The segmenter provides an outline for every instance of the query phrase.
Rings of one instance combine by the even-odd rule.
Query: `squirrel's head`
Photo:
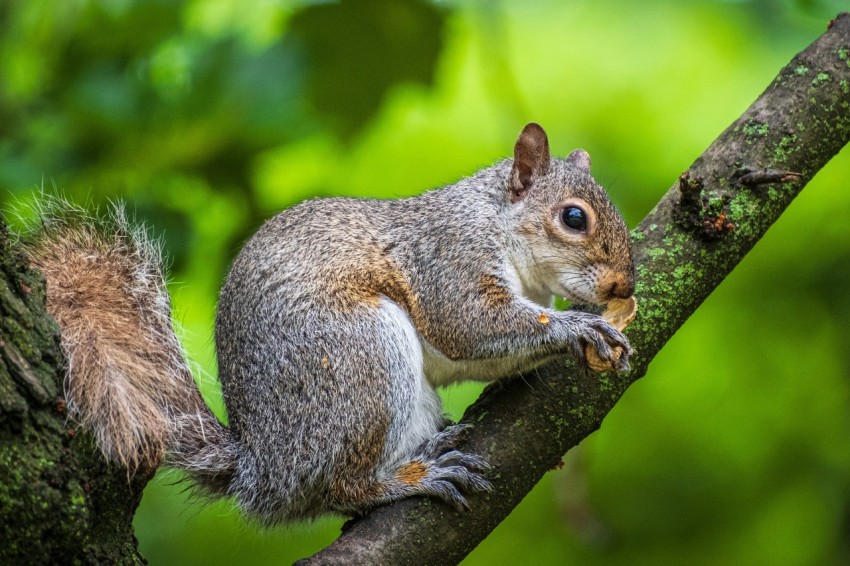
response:
[[[604,304],[613,299],[630,297],[634,291],[634,268],[626,225],[603,189],[590,175],[590,156],[583,150],[575,150],[564,159],[551,158],[546,132],[537,124],[531,123],[524,128],[515,145],[513,163],[507,182],[508,197],[513,218],[517,245],[512,258],[520,269],[524,283],[534,295],[559,295],[574,302]]]

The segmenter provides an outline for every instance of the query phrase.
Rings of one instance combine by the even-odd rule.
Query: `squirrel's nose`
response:
[[[631,278],[625,277],[616,277],[610,283],[606,291],[606,297],[608,300],[617,298],[624,299],[631,297],[634,293],[634,282]]]

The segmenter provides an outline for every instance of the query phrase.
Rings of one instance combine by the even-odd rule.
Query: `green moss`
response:
[[[813,79],[811,85],[815,87],[819,86],[821,83],[826,82],[831,80],[831,76],[825,72],[819,72]]]
[[[764,136],[768,134],[769,130],[768,124],[764,123],[750,121],[743,126],[743,131],[745,135],[750,136]]]
[[[31,342],[29,339],[29,333],[21,327],[17,320],[12,316],[7,316],[2,318],[2,324],[4,328],[10,335],[12,340],[19,348],[20,353],[24,355],[28,359],[32,357],[33,352]]]
[[[571,423],[567,420],[555,414],[551,414],[548,419],[552,425],[554,429],[558,431],[569,430],[571,427]],[[566,412],[571,414],[571,409]]]
[[[647,251],[647,255],[654,260],[666,254],[668,251],[663,248],[651,248]]]
[[[714,213],[718,213],[722,210],[725,203],[723,199],[717,198],[713,198],[708,201],[708,208],[710,212]]]
[[[32,322],[32,318],[26,305],[10,288],[5,278],[0,278],[0,306],[2,306],[3,310],[18,320],[24,321],[31,326]]]
[[[809,72],[809,68],[802,64],[799,64],[794,70],[795,74],[801,76],[806,74]]]
[[[798,149],[795,146],[797,139],[797,134],[792,134],[783,136],[777,145],[774,154],[774,163],[785,163],[788,159],[789,155]]]
[[[839,48],[838,53],[839,59],[845,61],[846,65],[850,68],[850,50],[847,49],[849,48]]]

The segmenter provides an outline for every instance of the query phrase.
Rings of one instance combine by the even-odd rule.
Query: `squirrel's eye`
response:
[[[577,207],[571,206],[563,209],[561,213],[561,219],[564,225],[572,230],[581,231],[585,231],[587,227],[587,217],[583,210]]]

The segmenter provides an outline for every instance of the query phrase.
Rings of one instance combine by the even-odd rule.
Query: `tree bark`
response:
[[[743,258],[814,175],[850,140],[850,15],[843,14],[833,21],[826,33],[790,62],[761,96],[687,170],[631,235],[637,268],[638,317],[626,331],[637,352],[628,375],[591,375],[572,364],[553,363],[530,375],[488,387],[477,402],[466,411],[462,421],[475,424],[464,449],[485,457],[493,466],[493,493],[469,498],[471,511],[460,514],[430,499],[410,499],[377,509],[366,517],[348,524],[334,544],[297,564],[457,564],[503,520],[537,482],[568,451],[596,429],[629,385],[644,375],[652,359],[690,315]]]
[[[464,448],[485,457],[492,465],[493,493],[470,497],[471,512],[459,513],[430,499],[410,499],[377,509],[365,518],[349,523],[340,539],[302,564],[456,564],[495,528],[563,454],[595,430],[629,385],[645,374],[649,363],[675,331],[746,254],[817,171],[850,140],[850,16],[841,15],[821,38],[793,59],[755,103],[701,155],[632,234],[637,266],[639,315],[627,332],[638,352],[627,375],[591,375],[572,364],[553,363],[523,378],[494,384],[467,410],[463,420],[475,424]],[[148,477],[129,477],[125,470],[104,465],[87,434],[76,434],[65,416],[60,392],[64,369],[56,328],[44,311],[44,285],[12,247],[4,226],[0,225],[0,520],[0,563],[143,563],[137,551],[131,520]]]

